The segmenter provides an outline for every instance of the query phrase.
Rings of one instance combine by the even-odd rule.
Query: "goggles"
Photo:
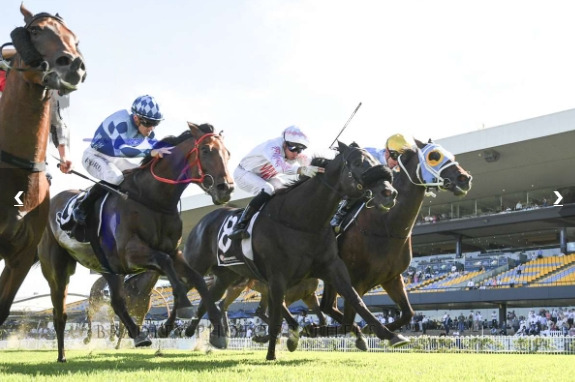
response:
[[[289,151],[295,153],[301,153],[307,147],[300,145],[295,144],[286,141],[286,146]]]
[[[160,121],[158,120],[152,120],[139,116],[138,117],[139,121],[142,126],[150,128],[151,127],[155,127],[159,125]]]
[[[388,155],[389,153],[390,158],[396,161],[397,161],[399,157],[401,154],[397,151],[387,149]]]

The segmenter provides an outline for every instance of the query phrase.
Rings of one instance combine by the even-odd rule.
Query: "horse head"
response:
[[[20,10],[24,18],[25,26],[14,29],[11,33],[12,42],[18,53],[20,65],[12,68],[23,73],[24,78],[29,82],[48,88],[57,90],[64,95],[77,89],[79,84],[85,80],[86,70],[83,57],[78,48],[78,40],[74,33],[68,28],[61,17],[57,13],[55,16],[48,13],[41,13],[34,15],[21,4]]]
[[[223,142],[223,135],[215,133],[212,125],[206,124],[198,125],[188,122],[189,129],[177,137],[172,136],[164,138],[160,143],[173,146],[172,153],[161,158],[148,156],[142,160],[142,170],[150,164],[149,171],[152,177],[160,183],[179,186],[180,194],[189,183],[196,183],[211,196],[214,204],[218,205],[227,203],[230,199],[234,188],[233,178],[228,170],[229,152]]]
[[[199,183],[200,187],[210,195],[214,204],[219,205],[227,203],[230,199],[234,188],[234,183],[233,178],[228,170],[228,162],[230,157],[230,153],[223,143],[223,137],[222,133],[215,133],[212,125],[206,124],[198,125],[188,122],[188,125],[192,134],[196,139],[198,149],[196,159],[198,166],[196,166],[197,176],[202,177],[202,181]]]
[[[465,196],[472,186],[472,176],[459,165],[453,154],[438,144],[430,141],[426,144],[415,139],[417,147],[413,150],[408,150],[398,157],[398,162],[401,169],[407,176],[410,182],[416,185],[428,188],[436,188],[450,191],[457,196]]]
[[[343,192],[350,198],[354,199],[365,198],[367,208],[374,207],[386,211],[394,206],[397,195],[397,191],[392,185],[392,173],[388,168],[378,163],[370,154],[353,143],[349,146],[338,141],[338,149],[342,162],[340,185],[344,190]]]

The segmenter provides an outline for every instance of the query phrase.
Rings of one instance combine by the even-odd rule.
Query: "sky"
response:
[[[297,124],[309,135],[314,151],[321,152],[332,143],[360,101],[362,105],[340,138],[344,142],[356,141],[363,146],[383,146],[387,136],[400,131],[422,140],[442,138],[573,108],[575,104],[575,51],[573,47],[575,2],[569,1],[432,1],[243,0],[211,1],[189,0],[137,0],[86,2],[27,0],[23,4],[32,12],[59,13],[79,38],[88,73],[86,82],[71,97],[71,106],[65,116],[72,132],[71,155],[76,170],[84,172],[79,159],[101,121],[116,110],[129,109],[137,95],[152,94],[159,102],[166,119],[156,130],[157,136],[178,135],[187,128],[186,121],[213,124],[218,131],[223,130],[231,156],[230,169],[256,144],[277,136],[289,125]],[[6,43],[13,28],[24,25],[19,9],[20,0],[5,0],[0,18],[0,35]],[[52,195],[65,189],[87,187],[90,183],[73,175],[60,174],[51,161]],[[17,298],[49,292],[38,269],[32,270]],[[84,268],[71,278],[70,292],[87,293],[93,277]],[[201,193],[198,187],[190,186],[183,196]],[[52,146],[50,154],[58,155]]]

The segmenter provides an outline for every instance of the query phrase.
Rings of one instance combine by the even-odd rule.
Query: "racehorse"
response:
[[[390,184],[391,174],[389,170],[376,162],[371,155],[356,146],[339,143],[339,154],[333,159],[314,158],[313,163],[325,168],[325,173],[297,183],[279,191],[262,209],[257,218],[252,223],[251,247],[253,254],[253,261],[243,256],[240,247],[247,242],[231,242],[227,236],[237,217],[237,210],[224,208],[208,213],[193,229],[187,239],[184,251],[184,257],[192,268],[205,275],[210,269],[215,277],[214,283],[210,289],[215,300],[220,299],[228,286],[242,278],[258,278],[268,283],[269,293],[268,297],[270,320],[267,360],[276,360],[275,347],[281,324],[282,313],[286,314],[283,303],[286,289],[306,278],[319,278],[334,285],[339,294],[352,303],[361,316],[374,327],[379,338],[389,340],[394,347],[408,342],[403,336],[392,333],[379,323],[351,286],[349,276],[344,264],[337,254],[337,242],[328,223],[342,197],[357,197],[368,194],[370,199],[368,204],[382,210],[390,209],[395,202],[396,192]],[[219,249],[227,249],[247,262],[242,265],[218,266],[218,253]],[[296,350],[298,337],[292,325],[291,340],[288,344],[289,351]]]
[[[409,323],[414,314],[406,292],[402,274],[408,267],[412,259],[411,233],[422,205],[426,190],[433,188],[450,191],[457,196],[465,196],[471,188],[472,177],[455,161],[455,156],[439,145],[432,142],[425,144],[416,140],[417,150],[408,150],[401,155],[398,160],[400,171],[394,175],[393,186],[399,191],[396,205],[388,214],[379,214],[370,209],[362,208],[356,219],[345,232],[338,236],[338,252],[348,268],[352,283],[358,294],[362,296],[374,287],[381,285],[401,310],[400,318],[387,326],[389,330],[396,330]],[[354,309],[346,300],[343,315],[336,306],[337,291],[331,286],[326,284],[321,302],[322,310],[344,325],[352,324],[356,313]],[[358,327],[354,326],[354,332],[358,335],[356,346],[361,349],[367,349],[367,344]],[[355,215],[351,211],[348,216]]]
[[[148,346],[152,343],[146,333],[142,333],[129,315],[126,308],[123,275],[139,273],[146,270],[160,272],[168,277],[174,292],[174,307],[184,317],[190,315],[192,308],[186,294],[189,289],[196,287],[201,296],[208,301],[208,312],[214,328],[211,334],[211,343],[217,347],[226,347],[225,334],[221,326],[221,313],[211,299],[202,276],[188,267],[178,248],[182,233],[182,222],[178,212],[178,203],[181,195],[189,183],[194,182],[211,195],[213,202],[218,205],[228,202],[233,188],[233,180],[227,169],[229,154],[223,143],[222,136],[213,132],[213,126],[207,124],[198,126],[188,122],[189,130],[176,137],[167,137],[161,142],[173,146],[172,153],[161,158],[149,156],[143,159],[142,166],[126,174],[119,191],[130,196],[126,199],[117,193],[109,193],[105,201],[96,202],[87,221],[86,237],[89,244],[73,241],[57,222],[57,215],[78,191],[65,191],[55,196],[50,211],[49,227],[45,231],[40,243],[39,254],[43,273],[50,286],[54,316],[54,325],[58,341],[58,361],[65,362],[64,341],[64,330],[66,321],[65,302],[70,274],[74,273],[77,261],[88,268],[103,274],[110,288],[111,302],[115,312],[126,327],[136,346]]]
[[[0,208],[0,259],[5,260],[5,267],[0,278],[0,325],[6,321],[16,294],[34,262],[38,243],[47,221],[49,206],[49,186],[45,172],[45,165],[48,135],[50,128],[49,112],[51,92],[55,90],[67,94],[77,89],[79,84],[85,80],[86,72],[83,57],[78,48],[78,40],[60,16],[46,13],[33,14],[21,4],[20,8],[26,26],[17,28],[10,34],[17,52],[9,64],[1,54],[2,47],[12,44],[5,44],[0,48],[0,66],[8,70],[6,85],[0,101]]]
[[[145,317],[151,306],[151,295],[155,291],[154,287],[159,277],[159,273],[152,271],[132,275],[124,280],[124,288],[126,300],[126,306],[131,317],[133,318],[135,323],[141,327],[144,321]],[[104,277],[100,277],[94,283],[91,288],[88,300],[87,317],[87,323],[88,327],[87,334],[83,342],[87,344],[91,342],[92,334],[92,321],[97,312],[104,306],[110,306],[108,283]],[[117,333],[118,339],[115,348],[119,349],[123,337],[125,332],[125,326],[120,322]],[[113,310],[107,309],[108,320],[112,329],[115,324],[115,314]],[[111,329],[109,338],[112,342],[117,332]]]

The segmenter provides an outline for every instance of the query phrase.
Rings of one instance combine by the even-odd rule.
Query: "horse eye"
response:
[[[38,34],[41,30],[41,28],[37,26],[32,26],[28,28],[29,32],[33,34]]]
[[[202,154],[209,154],[211,150],[209,146],[202,146],[201,149]]]
[[[440,163],[443,159],[443,155],[441,152],[437,151],[433,151],[429,153],[427,157],[427,160],[430,165],[434,166]]]

